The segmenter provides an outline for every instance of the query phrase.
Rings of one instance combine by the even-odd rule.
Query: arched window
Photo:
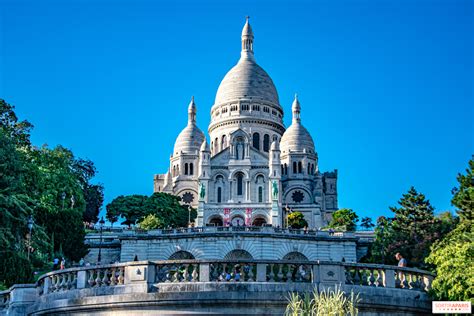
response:
[[[277,135],[273,135],[272,140],[273,141],[277,141],[278,140],[278,136]]]
[[[297,162],[293,162],[293,171],[292,169],[294,175],[295,174],[297,173]]]
[[[258,133],[254,133],[253,136],[253,147],[257,149],[258,150],[260,150],[260,134]]]
[[[210,146],[211,154],[215,153],[214,152],[213,150],[214,148],[214,143],[215,142],[211,141],[211,148]]]
[[[220,186],[217,191],[217,202],[220,203],[222,202],[222,189]]]
[[[172,176],[175,177],[176,175],[176,167],[174,164],[172,172]]]
[[[185,175],[188,175],[188,163],[185,163]]]
[[[281,168],[281,174],[284,175],[284,166],[282,163]]]
[[[193,163],[190,163],[189,166],[189,174],[192,175],[193,175]]]
[[[284,172],[286,176],[288,173],[288,167],[286,163],[285,162],[284,167],[285,171],[284,169],[285,172]]]
[[[223,135],[222,137],[221,146],[221,150],[225,149],[227,146],[227,144],[226,135]]]
[[[311,174],[311,165],[309,162],[307,165],[307,171],[308,175]]]
[[[237,195],[239,195],[239,196],[243,195],[243,175],[242,173],[238,173],[236,177],[237,179]]]
[[[312,174],[315,174],[315,167],[313,163],[312,166]]]
[[[218,138],[215,138],[214,145],[214,153],[217,154],[218,152]]]
[[[258,202],[261,203],[263,202],[263,188],[260,186],[258,189]]]
[[[298,163],[298,173],[302,173],[302,164],[300,160]]]
[[[267,134],[264,135],[263,144],[263,149],[266,153],[267,151],[268,153],[269,149],[270,136]]]

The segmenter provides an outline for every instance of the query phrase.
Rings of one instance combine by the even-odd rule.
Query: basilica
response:
[[[309,228],[315,229],[327,225],[333,211],[337,210],[337,170],[330,172],[321,172],[318,167],[318,156],[313,139],[302,123],[302,107],[296,94],[292,106],[292,124],[286,128],[283,122],[284,111],[275,86],[271,78],[256,62],[254,54],[254,34],[247,18],[241,37],[242,46],[240,60],[224,77],[218,88],[214,104],[211,109],[211,121],[208,128],[209,140],[196,123],[197,107],[193,97],[188,107],[188,124],[177,137],[171,157],[168,172],[154,176],[154,191],[174,194],[181,197],[183,202],[198,209],[197,226],[221,226],[234,225],[287,227],[287,214],[297,211],[303,214]]]

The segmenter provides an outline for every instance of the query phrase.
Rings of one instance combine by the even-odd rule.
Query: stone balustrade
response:
[[[163,235],[178,235],[189,234],[212,233],[225,233],[229,232],[252,233],[282,234],[283,235],[296,235],[301,236],[305,235],[309,236],[328,237],[355,237],[355,232],[346,232],[338,231],[333,232],[309,229],[310,230],[300,229],[282,228],[270,226],[228,226],[224,227],[220,226],[209,226],[207,227],[196,227],[186,228],[164,229],[148,230],[134,229],[116,229],[110,232],[115,234],[136,235],[148,235],[152,236]],[[106,239],[109,234],[105,233],[103,235],[103,239]],[[89,241],[93,238],[89,237]],[[100,231],[96,231],[98,234]]]
[[[384,297],[404,297],[404,292],[412,304],[420,304],[415,297],[423,297],[424,309],[429,303],[426,293],[430,288],[433,275],[425,271],[411,268],[402,268],[384,265],[319,261],[273,260],[255,260],[251,259],[233,260],[193,260],[141,261],[67,269],[51,272],[41,276],[35,285],[16,285],[6,291],[0,292],[0,315],[15,315],[15,306],[21,306],[23,314],[37,315],[53,311],[56,305],[64,308],[65,301],[70,300],[71,308],[78,308],[77,303],[86,304],[103,300],[113,301],[122,302],[125,294],[135,297],[146,297],[145,302],[151,299],[146,295],[166,295],[168,301],[173,293],[202,297],[202,292],[213,290],[217,299],[221,290],[241,292],[263,292],[265,296],[277,291],[278,304],[284,307],[285,301],[282,297],[292,291],[311,291],[315,288],[320,289],[340,285],[347,291],[353,290],[357,292]]]

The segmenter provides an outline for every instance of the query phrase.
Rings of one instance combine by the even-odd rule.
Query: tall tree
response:
[[[471,159],[465,175],[459,174],[457,178],[459,183],[459,187],[453,190],[452,204],[457,208],[460,221],[456,228],[447,234],[445,238],[437,242],[432,246],[430,255],[426,260],[427,263],[435,265],[436,277],[432,284],[433,291],[437,299],[444,300],[462,301],[469,300],[474,304],[474,235],[473,230],[474,194],[474,160]]]

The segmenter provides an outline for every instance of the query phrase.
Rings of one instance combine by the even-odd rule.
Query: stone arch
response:
[[[282,260],[300,261],[309,261],[309,260],[305,255],[300,252],[296,251],[293,251],[288,253],[284,256],[283,256]]]
[[[267,219],[266,217],[261,215],[256,215],[252,220],[252,226],[263,226],[268,223]]]
[[[233,215],[230,222],[231,222],[233,226],[243,226],[245,223],[245,218],[244,216],[240,214],[235,214],[237,215]]]
[[[243,177],[247,180],[251,179],[250,178],[250,176],[248,170],[242,169],[237,169],[239,170],[234,170],[233,172],[229,174],[229,180],[232,180],[235,176],[236,174],[240,172],[244,174],[245,177]]]
[[[221,216],[219,215],[213,215],[208,218],[208,224],[210,224],[212,226],[223,226],[223,220]]]
[[[194,255],[191,253],[187,251],[183,250],[179,250],[171,255],[168,259],[169,260],[182,260],[191,259],[195,259]]]
[[[224,256],[224,260],[244,260],[248,259],[252,261],[253,257],[248,251],[241,249],[235,249],[229,252]]]

